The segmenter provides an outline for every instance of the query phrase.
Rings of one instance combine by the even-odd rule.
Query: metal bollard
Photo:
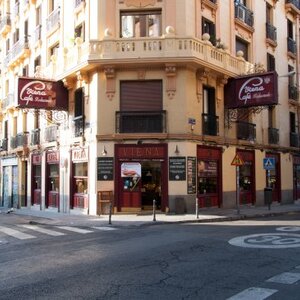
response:
[[[111,222],[112,208],[112,204],[110,201],[109,208],[109,223],[107,224],[111,225],[112,223]]]
[[[157,200],[153,199],[153,221],[156,221],[156,201]]]
[[[196,217],[198,220],[199,216],[199,212],[198,203],[198,199],[196,196]]]

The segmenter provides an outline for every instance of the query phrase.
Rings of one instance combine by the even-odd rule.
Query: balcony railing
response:
[[[287,42],[288,52],[289,52],[295,55],[297,54],[297,50],[296,41],[289,37],[287,38]]]
[[[0,23],[0,31],[1,33],[3,29],[7,26],[11,26],[11,19],[9,15],[2,17]]]
[[[288,90],[289,99],[297,101],[298,99],[298,90],[296,86],[289,85]]]
[[[35,129],[31,131],[31,139],[30,137],[31,143],[29,144],[34,145],[39,145],[40,143],[40,129]]]
[[[236,18],[240,20],[246,24],[251,27],[253,27],[254,21],[254,19],[253,12],[249,9],[243,5],[241,4],[235,4],[235,18]]]
[[[9,107],[13,106],[15,105],[15,101],[14,96],[13,94],[8,94],[7,97],[4,98],[2,102],[2,109],[5,110]]]
[[[74,125],[74,133],[75,137],[79,137],[84,135],[84,116],[78,116],[73,119]]]
[[[28,38],[26,35],[25,38],[16,42],[8,53],[6,57],[5,56],[4,64],[6,67],[11,63],[16,61],[22,57],[22,55],[25,59],[28,55],[29,47],[28,42]]]
[[[237,121],[237,139],[239,139],[251,141],[255,141],[256,139],[256,126],[255,124],[242,121]]]
[[[270,23],[266,23],[266,37],[271,40],[275,42],[277,42],[277,28],[271,24]]]
[[[116,112],[116,132],[119,133],[166,133],[166,111],[142,111],[122,112],[118,111],[120,112]]]
[[[53,126],[49,126],[45,128],[44,137],[45,142],[52,142],[57,140],[58,131],[58,127],[55,125],[51,125]]]
[[[6,138],[2,139],[1,144],[1,151],[7,151],[8,149],[8,140],[9,139]]]
[[[278,144],[279,142],[279,129],[275,128],[268,128],[268,140],[269,144]]]
[[[42,25],[40,24],[39,26],[38,24],[34,31],[31,42],[34,44],[38,42],[40,39],[41,41],[41,37]]]
[[[214,115],[204,114],[202,114],[202,125],[203,135],[207,135],[216,136],[219,134],[219,117]]]
[[[12,136],[10,139],[10,147],[11,149],[15,149],[19,147],[26,147],[28,144],[28,133],[20,133],[15,136]]]
[[[298,133],[292,132],[290,132],[290,146],[293,147],[299,147],[300,145],[299,140],[300,142],[300,137]]]
[[[46,28],[47,32],[51,31],[52,30],[60,25],[60,6],[53,11],[51,13],[48,17],[46,21]]]

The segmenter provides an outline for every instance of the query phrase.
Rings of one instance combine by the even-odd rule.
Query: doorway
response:
[[[161,188],[162,184],[161,179],[161,171],[162,167],[160,161],[145,161],[141,163],[142,170],[141,185],[141,205],[143,210],[153,209],[153,200],[157,201],[156,202],[156,209],[161,209]]]

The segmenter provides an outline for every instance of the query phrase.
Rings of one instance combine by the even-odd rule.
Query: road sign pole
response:
[[[270,176],[270,171],[268,168],[267,173],[267,187],[271,187]]]
[[[239,166],[236,166],[236,201],[237,213],[239,216],[240,212],[240,192],[239,175]]]

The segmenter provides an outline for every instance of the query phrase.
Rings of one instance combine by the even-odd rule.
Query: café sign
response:
[[[73,149],[72,152],[72,161],[75,163],[85,162],[88,161],[88,148],[86,147],[82,147],[84,148]]]
[[[228,108],[246,108],[246,107],[274,105],[278,104],[278,89],[277,85],[278,77],[276,72],[269,72],[265,73],[253,74],[236,78],[230,79],[225,87],[225,106]]]
[[[18,80],[18,106],[21,108],[32,108],[36,109],[57,110],[68,110],[68,91],[63,85],[62,81],[54,81],[41,79],[37,78],[19,77]]]

